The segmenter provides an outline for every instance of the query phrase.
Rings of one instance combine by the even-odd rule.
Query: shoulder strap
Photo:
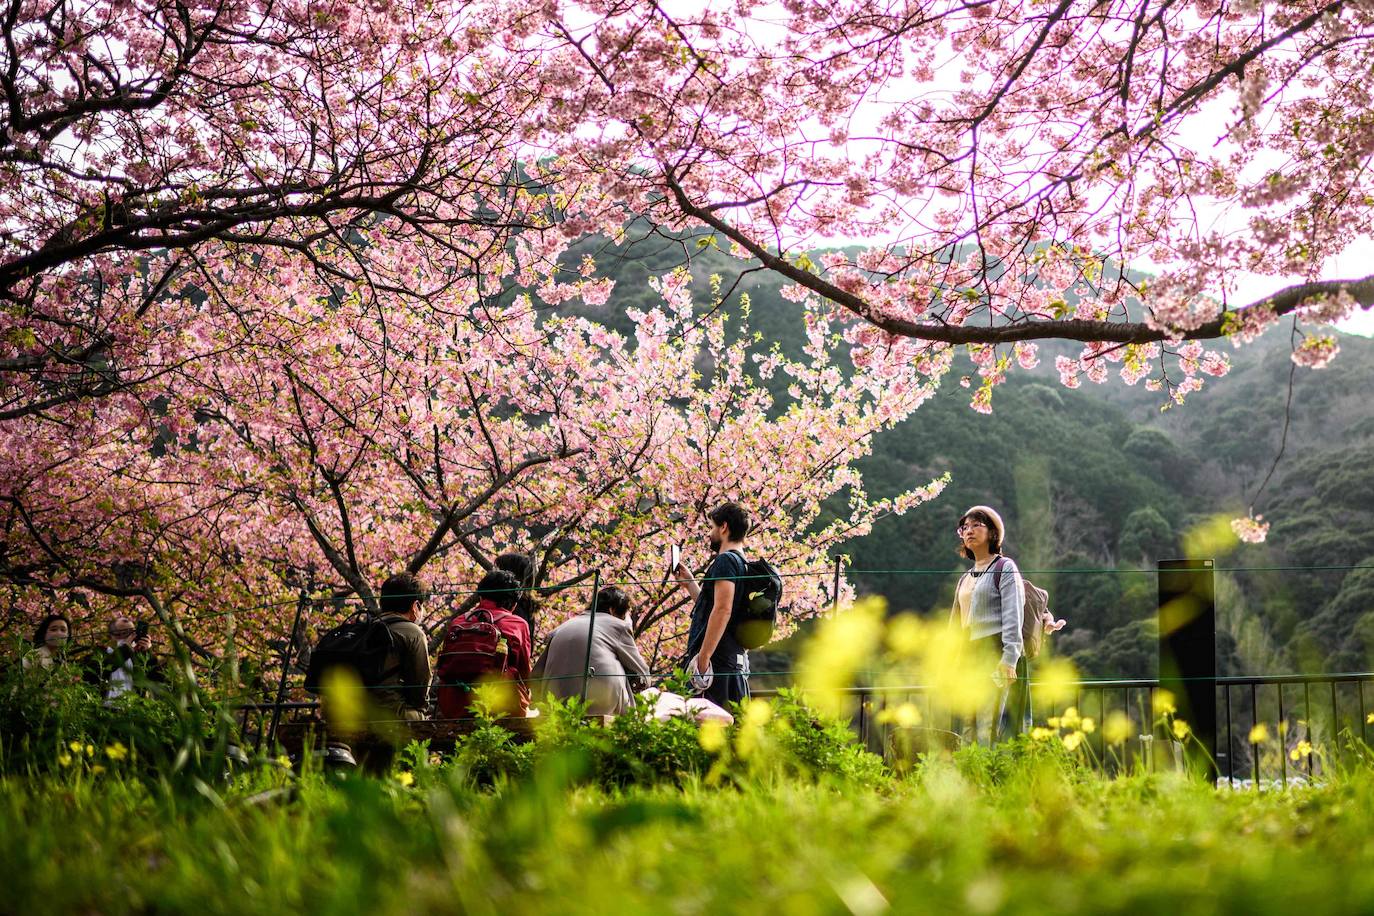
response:
[[[999,554],[992,564],[992,568],[994,572],[994,585],[996,590],[1000,596],[1000,591],[1004,566],[1006,561],[1005,557]]]

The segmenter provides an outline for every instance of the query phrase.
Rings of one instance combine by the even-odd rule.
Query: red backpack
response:
[[[437,672],[441,682],[437,692],[438,706],[444,718],[459,718],[469,715],[473,688],[480,682],[510,678],[508,638],[495,623],[511,614],[505,610],[494,614],[485,608],[478,608],[464,615],[457,616],[449,623],[438,659]]]

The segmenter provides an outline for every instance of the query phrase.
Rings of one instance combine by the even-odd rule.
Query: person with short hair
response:
[[[973,565],[959,580],[950,621],[957,621],[969,641],[970,659],[997,658],[996,667],[990,674],[996,687],[992,699],[977,711],[974,731],[978,741],[987,744],[1021,728],[1025,709],[1019,696],[1012,722],[1006,716],[1012,686],[1023,685],[1018,676],[1024,677],[1022,622],[1025,596],[1021,575],[1014,561],[1002,554],[1005,544],[1006,528],[1001,516],[989,506],[973,506],[962,515],[956,533],[959,539],[958,552]]]
[[[446,627],[445,645],[440,654],[439,671],[441,682],[438,692],[440,714],[448,720],[472,717],[476,684],[504,682],[512,688],[506,696],[499,696],[493,712],[508,717],[523,717],[527,715],[530,701],[530,681],[532,669],[532,647],[529,625],[512,611],[520,597],[521,583],[513,573],[501,569],[493,569],[484,575],[476,590],[477,605],[468,612],[455,616]],[[495,669],[475,672],[468,666],[482,663],[470,657],[456,658],[448,653],[456,629],[484,624],[488,618],[500,633],[497,651],[503,655],[499,660],[490,659]]]
[[[422,606],[428,592],[422,580],[407,570],[389,576],[381,585],[378,595],[378,619],[391,636],[390,648],[384,661],[380,681],[366,686],[365,721],[346,727],[331,715],[330,698],[326,695],[322,701],[321,712],[330,730],[329,747],[348,749],[364,772],[374,775],[383,774],[391,768],[398,747],[410,740],[409,723],[424,721],[428,717],[429,689],[432,675],[427,640],[422,625]]]
[[[633,706],[633,693],[646,686],[649,670],[636,644],[632,622],[629,618],[630,598],[623,590],[612,586],[600,589],[596,597],[594,615],[589,611],[566,621],[554,630],[545,651],[533,668],[532,679],[543,694],[561,699],[582,696],[585,686],[588,715],[618,715]]]
[[[37,626],[32,641],[33,649],[22,657],[21,664],[24,670],[35,668],[50,670],[63,661],[73,633],[72,621],[65,613],[50,613],[44,617]]]
[[[118,614],[109,621],[108,628],[113,644],[96,653],[96,664],[106,699],[115,699],[162,678],[160,666],[152,652],[152,640],[145,627],[141,628],[128,614]]]
[[[749,664],[747,651],[736,639],[729,626],[734,606],[738,580],[747,574],[747,561],[743,552],[751,524],[748,512],[736,502],[726,502],[713,509],[705,519],[706,532],[713,556],[701,584],[697,584],[685,563],[679,563],[676,572],[679,584],[687,590],[694,602],[691,614],[687,648],[687,670],[701,694],[720,706],[749,698]]]
[[[379,597],[380,618],[387,626],[393,638],[393,650],[386,660],[383,679],[372,692],[374,704],[404,721],[418,721],[427,718],[432,670],[425,633],[420,624],[423,603],[427,596],[427,591],[422,581],[412,573],[400,572],[388,577],[382,584]]]

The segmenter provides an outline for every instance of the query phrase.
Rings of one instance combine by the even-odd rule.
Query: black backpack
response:
[[[783,582],[777,569],[765,559],[745,560],[746,571],[736,582],[736,595],[730,622],[730,629],[736,641],[747,650],[758,649],[771,641],[783,592]]]
[[[305,677],[305,689],[318,696],[325,672],[334,668],[351,668],[365,687],[374,687],[399,668],[386,669],[386,662],[393,649],[394,639],[390,629],[383,620],[363,611],[325,633],[319,640],[311,654]]]

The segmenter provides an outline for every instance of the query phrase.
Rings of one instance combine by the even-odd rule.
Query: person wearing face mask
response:
[[[687,669],[695,687],[708,699],[722,706],[747,699],[749,695],[749,663],[747,650],[739,644],[729,626],[735,599],[737,581],[749,572],[744,550],[751,519],[745,509],[733,502],[727,502],[714,509],[706,518],[708,540],[714,556],[700,585],[693,579],[690,569],[680,562],[675,572],[678,583],[688,591],[694,602],[691,614],[687,650]]]
[[[71,620],[64,614],[48,614],[38,625],[33,638],[34,649],[23,657],[22,666],[24,670],[35,668],[49,670],[65,660],[66,652],[73,630]]]
[[[973,506],[961,517],[957,530],[960,554],[972,562],[972,567],[959,579],[950,622],[960,625],[969,642],[968,657],[974,665],[995,659],[995,668],[990,672],[995,688],[991,698],[977,711],[974,730],[976,739],[983,744],[991,743],[1020,725],[1020,715],[1014,723],[1006,720],[1007,703],[1012,686],[1018,684],[1018,667],[1023,655],[1022,619],[1025,596],[1021,575],[1014,561],[1002,555],[1006,529],[1001,516],[988,506]]]
[[[139,625],[128,615],[119,614],[112,618],[109,627],[112,644],[97,652],[95,663],[106,699],[116,699],[151,681],[162,681],[161,668],[152,652],[152,641],[145,624]]]

